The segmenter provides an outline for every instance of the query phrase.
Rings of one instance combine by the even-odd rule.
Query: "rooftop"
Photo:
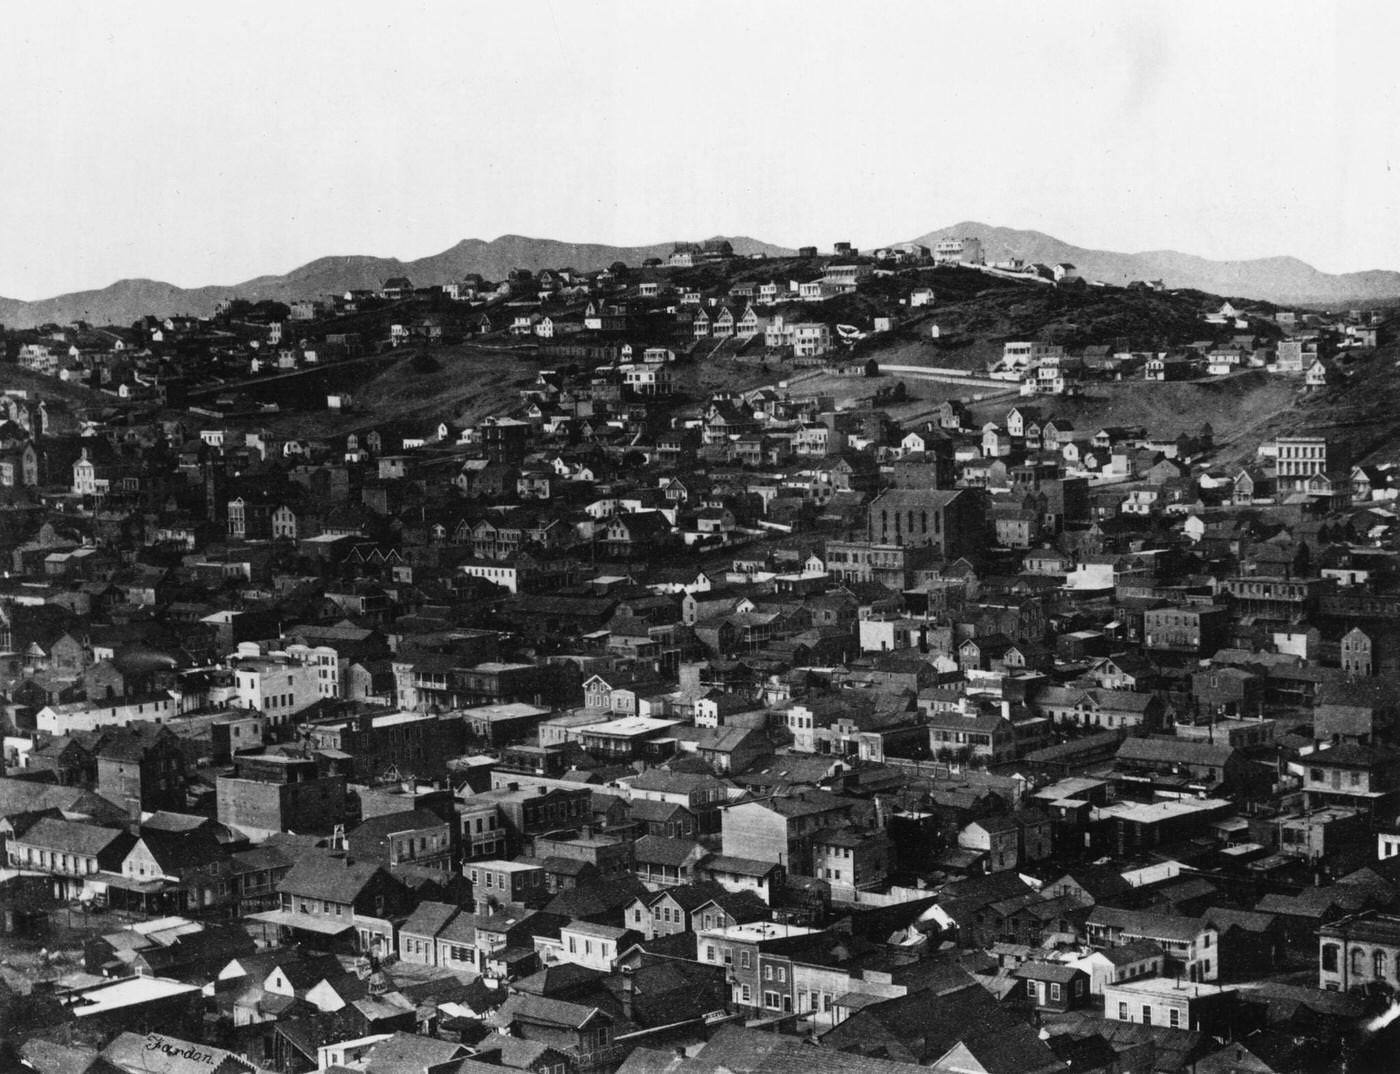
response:
[[[733,941],[754,943],[777,939],[783,939],[813,934],[818,930],[782,923],[758,921],[702,931],[701,936]]]
[[[1189,982],[1173,977],[1153,977],[1124,982],[1106,983],[1104,988],[1135,995],[1167,998],[1178,997],[1195,998],[1203,996],[1214,996],[1234,992],[1232,988],[1206,983]]]
[[[1153,823],[1230,807],[1229,800],[1214,798],[1189,798],[1185,799],[1169,799],[1152,803],[1139,803],[1122,801],[1100,808],[1096,811],[1096,818],[1103,819],[1119,818],[1134,823]]]
[[[613,736],[634,736],[664,730],[678,725],[679,721],[633,716],[582,726],[581,732]]]
[[[193,996],[201,990],[196,986],[157,977],[134,976],[98,986],[78,993],[72,1010],[76,1018],[103,1014],[126,1007],[168,999],[182,995]]]

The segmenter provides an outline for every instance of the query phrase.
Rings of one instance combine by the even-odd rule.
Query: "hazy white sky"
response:
[[[360,253],[411,258],[500,233],[625,244],[740,233],[791,246],[847,239],[864,246],[912,237],[963,219],[1045,231],[1079,245],[1128,251],[1169,247],[1222,259],[1292,253],[1331,271],[1400,266],[1400,85],[1400,3],[1186,2],[760,2],[690,4],[556,0],[488,4],[471,2],[159,4],[126,1],[11,5],[0,35],[0,296],[31,299],[142,275],[189,286],[286,271],[318,255]]]

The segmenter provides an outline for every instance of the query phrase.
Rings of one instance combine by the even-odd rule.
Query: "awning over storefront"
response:
[[[256,921],[296,930],[311,932],[329,936],[337,936],[354,930],[354,926],[350,923],[299,912],[279,909],[254,913],[247,916],[247,920]]]

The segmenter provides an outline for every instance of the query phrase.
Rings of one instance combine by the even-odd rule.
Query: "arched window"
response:
[[[1322,969],[1326,972],[1336,972],[1339,967],[1339,959],[1340,947],[1336,944],[1325,944],[1322,949]]]
[[[1377,948],[1373,953],[1372,959],[1373,967],[1373,976],[1378,980],[1384,979],[1387,973],[1388,967],[1388,957],[1386,951]]]

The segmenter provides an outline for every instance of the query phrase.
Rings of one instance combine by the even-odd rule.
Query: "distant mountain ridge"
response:
[[[583,271],[603,268],[618,260],[636,266],[648,257],[669,257],[675,245],[671,242],[635,247],[572,243],[507,234],[489,242],[468,238],[437,254],[410,261],[362,255],[320,257],[283,275],[262,275],[235,285],[183,288],[164,282],[145,279],[125,279],[101,289],[72,293],[35,301],[0,298],[0,324],[19,328],[83,320],[98,324],[128,324],[147,314],[210,316],[220,302],[232,298],[288,300],[319,297],[352,289],[378,288],[388,277],[406,276],[417,286],[440,284],[476,272],[489,279],[502,279],[513,268],[571,267]],[[777,257],[794,255],[795,251],[743,236],[726,237],[738,254],[762,253]]]
[[[262,275],[235,285],[187,288],[148,279],[124,279],[104,288],[31,301],[0,298],[0,324],[19,328],[83,320],[99,324],[126,324],[148,314],[210,315],[220,302],[234,297],[287,300],[319,297],[351,289],[375,288],[390,276],[407,276],[416,286],[440,284],[473,272],[498,280],[514,268],[572,267],[581,271],[601,268],[619,260],[635,266],[648,257],[668,257],[673,243],[626,247],[504,235],[494,240],[466,239],[437,254],[410,261],[362,255],[321,257],[282,275]],[[1174,251],[1127,253],[1086,249],[1037,231],[1009,229],[967,220],[926,234],[912,241],[931,246],[943,238],[978,237],[990,261],[1018,257],[1029,262],[1073,262],[1084,277],[1120,286],[1134,280],[1162,279],[1168,287],[1196,289],[1225,296],[1261,299],[1282,304],[1342,305],[1400,300],[1400,272],[1382,270],[1329,275],[1291,256],[1239,261],[1215,261]],[[796,251],[743,236],[728,238],[737,253],[791,256]]]
[[[971,237],[981,239],[987,259],[1000,261],[1016,257],[1028,262],[1073,262],[1083,277],[1119,286],[1135,280],[1162,280],[1168,288],[1192,288],[1220,295],[1256,299],[1282,304],[1342,304],[1400,299],[1400,271],[1376,270],[1339,274],[1325,273],[1292,256],[1235,261],[1216,261],[1171,250],[1128,253],[1086,249],[1037,231],[1008,229],[969,220],[925,234],[914,241],[932,247],[939,239]]]

